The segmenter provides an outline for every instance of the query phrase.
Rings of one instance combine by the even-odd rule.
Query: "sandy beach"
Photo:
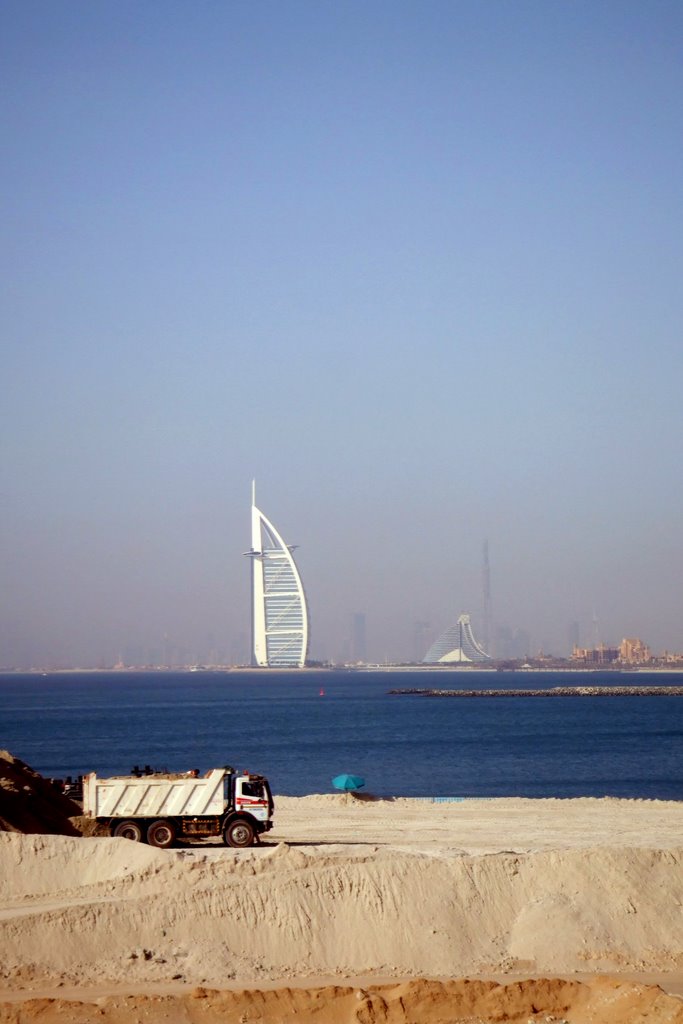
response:
[[[84,1020],[94,1000],[108,1021],[137,1020],[144,1004],[144,1020],[236,1019],[359,1020],[568,1020],[572,1021],[683,1020],[683,840],[683,804],[657,801],[500,799],[440,803],[411,799],[374,801],[341,794],[277,799],[274,829],[262,846],[239,852],[207,843],[164,852],[122,839],[0,832],[0,1021],[65,1019]]]

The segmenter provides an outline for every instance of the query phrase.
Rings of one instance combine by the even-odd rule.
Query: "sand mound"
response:
[[[185,996],[110,996],[93,1003],[40,999],[24,1002],[20,1008],[10,1003],[0,1003],[0,1024],[27,1024],[39,1020],[43,1024],[60,1024],[66,1019],[72,1024],[88,1024],[95,1019],[105,1024],[126,1024],[143,1019],[147,1024],[223,1024],[227,1021],[258,1021],[262,1024],[277,1024],[290,1019],[302,1024],[434,1024],[447,1021],[451,1024],[526,1024],[533,1022],[584,1024],[628,1024],[647,1020],[649,1024],[683,1024],[683,1003],[653,986],[634,985],[603,977],[588,984],[572,981],[542,979],[503,985],[488,981],[414,982],[365,988],[333,987],[314,989],[285,989],[266,991],[218,992],[200,988]]]
[[[683,1003],[654,988],[596,977],[617,972],[672,978],[683,969],[683,846],[683,805],[650,801],[479,801],[437,806],[425,801],[363,801],[332,795],[278,801],[272,845],[238,851],[211,844],[164,851],[119,839],[0,833],[0,999],[0,1024],[84,1022],[101,1017],[104,1024],[256,1020],[375,1024],[487,1024],[494,1021],[586,1024],[683,1023]],[[442,983],[423,979],[468,977],[479,980]],[[569,980],[537,980],[547,975],[575,975]],[[363,978],[363,988],[348,988],[348,978]],[[305,989],[299,986],[338,982],[340,986]],[[20,1002],[30,991],[46,998]],[[49,997],[68,991],[74,1002]],[[480,979],[508,977],[508,985]],[[297,987],[260,991],[278,984]],[[597,976],[584,985],[577,976]]]
[[[683,850],[593,848],[523,854],[502,853],[480,856],[417,853],[387,848],[274,848],[239,852],[157,851],[122,840],[24,837],[8,834],[0,845],[0,865],[5,907],[0,912],[0,948],[6,951],[0,970],[9,981],[30,966],[37,976],[92,982],[105,979],[142,983],[175,977],[194,984],[256,983],[264,979],[340,977],[457,977],[514,971],[532,974],[622,970],[664,972],[683,968],[680,907],[683,903]]]
[[[21,837],[0,832],[0,899],[17,899],[74,890],[135,876],[137,877],[160,859],[159,851],[145,845],[133,843],[122,839],[95,838],[87,839],[71,839],[65,844],[47,836],[30,835]]]
[[[69,819],[80,814],[79,806],[66,797],[49,782],[28,766],[5,750],[0,750],[0,831],[45,834],[78,835],[78,830]]]

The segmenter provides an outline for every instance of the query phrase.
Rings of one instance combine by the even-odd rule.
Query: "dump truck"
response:
[[[184,774],[156,773],[106,778],[100,778],[93,772],[85,776],[83,782],[83,813],[108,828],[111,835],[149,844],[161,848],[169,848],[178,839],[186,840],[220,836],[228,846],[239,848],[251,846],[262,833],[271,829],[274,805],[268,780],[263,776],[245,772],[239,774],[232,766],[210,769],[202,778],[196,770]]]

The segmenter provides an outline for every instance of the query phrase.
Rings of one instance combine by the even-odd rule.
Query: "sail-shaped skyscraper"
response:
[[[247,553],[251,560],[252,604],[252,665],[262,667],[303,668],[307,659],[309,637],[308,614],[303,584],[292,554],[294,546],[286,544],[276,529],[255,504],[255,484],[253,482],[251,516],[252,548]]]

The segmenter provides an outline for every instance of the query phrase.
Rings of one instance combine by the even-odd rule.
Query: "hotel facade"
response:
[[[253,483],[251,514],[251,549],[246,553],[251,559],[252,647],[251,665],[256,667],[279,668],[303,668],[307,659],[309,640],[308,610],[302,580],[293,557],[294,546],[286,544],[274,526],[255,504],[255,487]]]

